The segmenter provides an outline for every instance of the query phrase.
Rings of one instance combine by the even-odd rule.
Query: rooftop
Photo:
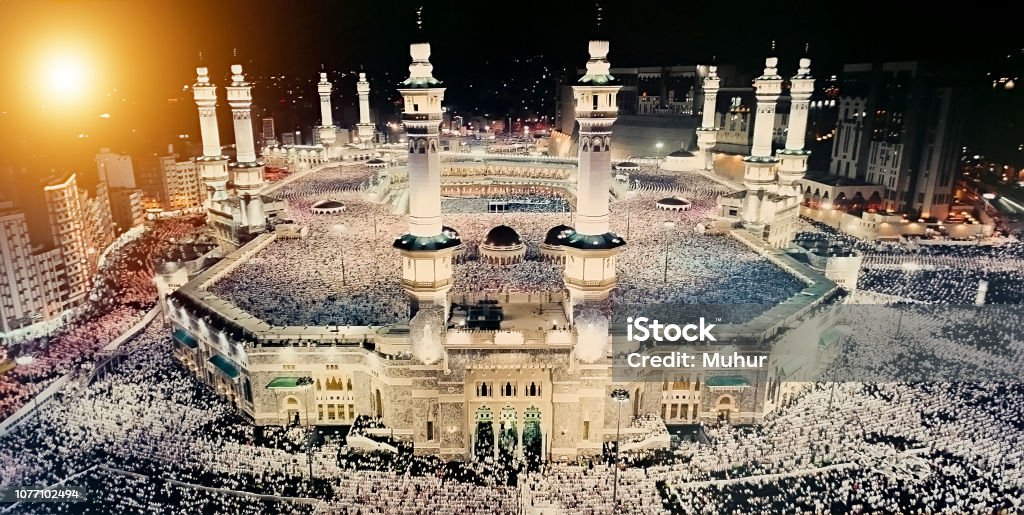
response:
[[[697,235],[691,228],[715,209],[715,196],[724,188],[697,174],[662,175],[644,168],[630,175],[642,183],[658,184],[658,190],[642,192],[611,204],[611,233],[589,237],[571,231],[572,212],[480,212],[475,206],[452,204],[456,212],[443,211],[443,223],[458,230],[448,232],[443,245],[458,241],[465,245],[467,260],[453,265],[452,302],[488,295],[500,299],[505,293],[530,296],[535,309],[539,298],[563,291],[562,265],[541,261],[539,245],[549,240],[552,231],[568,236],[563,239],[594,249],[592,238],[600,245],[620,246],[618,267],[619,285],[612,297],[614,303],[660,302],[740,304],[752,306],[748,317],[797,293],[803,283],[732,238]],[[405,215],[392,214],[389,208],[368,201],[357,189],[338,189],[338,185],[359,185],[375,171],[352,167],[312,173],[283,186],[276,194],[288,201],[287,217],[310,227],[306,239],[277,239],[268,234],[269,243],[243,258],[225,258],[223,277],[190,296],[233,324],[254,323],[263,329],[319,336],[326,326],[378,326],[407,322],[408,304],[401,283],[401,262],[391,242],[408,227]],[[513,266],[492,265],[477,259],[477,248],[497,225],[512,228],[526,248],[525,261]],[[656,202],[670,194],[684,197],[692,203],[691,211],[671,214],[678,222],[672,233],[663,228],[664,212],[656,209]],[[313,216],[307,207],[320,200],[336,200],[347,205],[343,213]],[[665,242],[669,242],[668,282],[663,282]],[[406,239],[418,245],[425,242]],[[628,234],[629,243],[621,247]]]

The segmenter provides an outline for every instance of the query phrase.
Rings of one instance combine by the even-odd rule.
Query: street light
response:
[[[28,367],[30,371],[30,377],[33,384],[33,390],[36,390],[33,395],[35,416],[38,424],[40,415],[39,412],[38,388],[35,387],[37,383],[35,369],[31,367],[35,361],[34,357],[30,355],[22,355],[15,358],[15,363],[20,367]]]
[[[661,149],[664,147],[663,143],[659,141],[655,145],[655,146],[657,150],[657,155],[659,163],[659,167],[660,166],[661,154]]]
[[[667,229],[665,239],[665,258],[664,265],[663,282],[667,284],[667,273],[669,258],[669,234],[672,228],[676,227],[676,223],[670,220],[663,222],[663,226]]]
[[[618,513],[617,504],[617,493],[619,461],[620,437],[620,421],[621,405],[629,401],[629,392],[622,388],[611,391],[611,398],[616,404],[616,437],[615,456],[613,464],[614,468],[613,491],[613,510]]]

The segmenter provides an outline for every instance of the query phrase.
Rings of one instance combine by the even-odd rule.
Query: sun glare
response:
[[[63,95],[76,95],[82,92],[85,86],[86,73],[84,64],[79,57],[67,55],[61,55],[53,58],[46,65],[44,69],[44,80],[47,88],[53,93]]]

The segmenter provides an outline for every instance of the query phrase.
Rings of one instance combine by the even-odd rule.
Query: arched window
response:
[[[531,382],[531,384],[529,388],[529,396],[537,396],[538,394],[538,389],[535,383],[536,382]]]
[[[347,390],[351,391],[353,388],[351,378],[348,378],[346,386],[347,388]]]
[[[505,386],[505,396],[509,397],[513,396],[513,388],[510,382],[507,382]]]
[[[253,402],[253,396],[251,384],[250,379],[246,378],[243,384],[244,398],[249,402]]]

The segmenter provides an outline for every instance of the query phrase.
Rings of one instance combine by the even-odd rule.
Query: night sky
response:
[[[610,39],[612,66],[651,66],[708,62],[713,56],[752,72],[759,69],[772,40],[776,40],[782,74],[791,74],[806,42],[810,45],[816,77],[838,73],[843,63],[876,60],[928,59],[938,61],[966,84],[986,84],[986,72],[996,71],[1008,53],[1022,47],[1018,23],[1004,5],[986,8],[980,3],[960,4],[956,11],[893,9],[895,2],[771,2],[756,7],[735,2],[651,2],[603,1],[602,27],[596,28],[594,2],[509,1],[324,1],[238,0],[98,1],[0,1],[0,7],[0,55],[5,56],[7,77],[0,84],[0,163],[18,161],[28,154],[54,166],[72,166],[102,145],[130,151],[157,146],[174,133],[194,130],[194,107],[188,101],[168,106],[169,97],[190,98],[181,86],[192,82],[200,51],[218,83],[223,86],[234,48],[251,76],[284,75],[314,78],[322,65],[336,77],[342,106],[354,102],[352,75],[342,79],[339,74],[364,69],[376,83],[378,95],[388,94],[380,81],[386,72],[388,82],[400,81],[409,63],[408,43],[429,39],[436,75],[447,85],[446,103],[458,107],[500,111],[516,94],[496,96],[480,93],[485,84],[498,84],[511,73],[522,73],[511,62],[532,56],[551,70],[574,70],[586,61],[586,40],[596,36]],[[90,96],[57,108],[39,99],[40,75],[36,70],[39,52],[56,41],[87,54],[93,74]],[[265,105],[283,93],[257,86],[257,100]],[[423,5],[423,31],[416,31],[416,8]],[[114,115],[97,127],[97,115],[103,111]],[[81,132],[90,134],[87,140],[68,140]]]

